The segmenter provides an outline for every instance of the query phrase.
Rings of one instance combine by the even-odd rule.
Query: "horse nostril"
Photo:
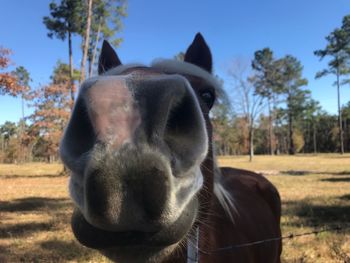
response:
[[[89,215],[95,219],[104,223],[112,224],[116,222],[120,213],[122,200],[122,186],[120,180],[116,180],[114,175],[113,177],[109,174],[104,174],[101,170],[97,170],[87,175],[85,187],[85,197],[86,209]]]
[[[165,137],[177,137],[182,136],[186,138],[189,132],[191,132],[193,127],[195,124],[196,118],[193,105],[193,99],[189,96],[185,96],[182,101],[173,107],[170,111],[168,118],[166,122],[165,133],[164,132]]]
[[[144,207],[145,211],[147,215],[150,219],[156,219],[160,217],[164,212],[170,190],[170,181],[168,177],[167,172],[160,169],[156,167],[154,167],[144,174],[142,192],[142,202],[141,206]]]
[[[136,228],[142,226],[142,222],[155,221],[159,220],[165,212],[166,208],[171,192],[171,171],[167,163],[154,154],[143,154],[137,153],[132,149],[127,147],[121,149],[116,157],[96,167],[91,167],[86,171],[85,192],[85,211],[88,215],[89,222],[98,226],[113,229],[116,225],[123,230]],[[133,161],[129,161],[130,155],[134,156]]]
[[[187,80],[180,76],[176,75],[171,75],[166,77],[151,79],[144,82],[141,89],[135,95],[143,110],[143,127],[149,144],[162,149],[164,154],[171,160],[172,164],[173,174],[177,175],[191,167],[194,163],[203,161],[208,148],[208,140],[205,121],[197,98],[193,90]],[[153,100],[156,95],[157,100]]]
[[[174,175],[179,174],[179,171],[183,171],[192,166],[194,161],[199,156],[205,155],[207,147],[207,137],[204,118],[203,117],[195,97],[190,92],[184,96],[180,102],[173,107],[170,111],[167,119],[163,138],[170,150],[173,158],[172,163],[172,167],[174,170]]]

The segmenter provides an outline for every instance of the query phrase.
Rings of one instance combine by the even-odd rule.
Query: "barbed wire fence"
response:
[[[350,222],[349,224],[332,226],[326,227],[315,227],[318,228],[314,230],[301,233],[291,233],[286,235],[282,235],[281,237],[270,238],[256,241],[239,244],[231,245],[223,247],[218,248],[213,250],[205,250],[198,248],[197,249],[199,253],[207,255],[210,255],[223,252],[241,248],[259,245],[266,243],[277,241],[291,240],[296,238],[313,235],[317,235],[321,233],[328,232],[332,232],[336,231],[338,233],[345,232],[346,230],[350,230]],[[345,263],[350,263],[350,256],[349,256],[344,253],[342,255],[344,262]],[[337,252],[340,253],[341,255],[341,252]]]

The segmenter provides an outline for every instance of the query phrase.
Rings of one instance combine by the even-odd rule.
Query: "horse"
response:
[[[206,263],[213,262],[272,263],[279,262],[282,249],[280,224],[281,208],[280,196],[274,185],[261,175],[250,171],[228,168],[219,168],[213,150],[210,111],[223,89],[212,73],[212,57],[210,49],[202,35],[198,33],[186,51],[183,61],[171,60],[156,60],[149,66],[138,64],[122,64],[117,54],[107,41],[103,42],[98,64],[98,75],[85,81],[81,86],[69,121],[60,144],[60,157],[70,172],[69,191],[75,207],[72,215],[71,226],[76,239],[84,246],[97,250],[112,261],[124,263],[172,263],[193,262]],[[248,245],[243,244],[271,239],[269,242],[259,242]]]

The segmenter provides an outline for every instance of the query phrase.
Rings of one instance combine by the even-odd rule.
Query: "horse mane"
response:
[[[222,181],[223,180],[223,176],[221,172],[219,167],[217,165],[215,161],[214,164],[214,187],[213,191],[219,202],[219,203],[226,213],[230,219],[234,224],[234,214],[238,214],[238,210],[235,204],[234,198],[233,197],[231,193],[225,187]]]
[[[213,86],[217,93],[217,97],[225,99],[227,97],[226,93],[223,88],[221,83],[217,78],[207,71],[193,64],[187,62],[169,59],[156,59],[151,63],[150,67],[163,72],[170,74],[182,74],[194,76],[201,78],[205,80],[212,86]],[[104,75],[117,75],[129,69],[137,67],[147,67],[146,65],[138,63],[127,64],[118,66],[107,71]]]
[[[158,69],[166,73],[181,74],[189,75],[198,77],[204,79],[212,85],[216,90],[220,91],[222,90],[222,86],[218,80],[212,74],[205,70],[191,63],[186,62],[177,60],[165,59],[157,59],[152,62],[151,66],[156,69]]]

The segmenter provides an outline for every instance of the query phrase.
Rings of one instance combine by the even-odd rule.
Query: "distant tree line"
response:
[[[76,88],[86,77],[90,77],[94,71],[100,44],[103,39],[108,39],[114,46],[118,46],[123,40],[116,34],[122,30],[122,21],[126,16],[127,0],[60,0],[49,3],[49,15],[43,18],[43,24],[48,30],[47,37],[67,41],[67,64],[59,61],[53,69],[50,82],[35,88],[30,86],[30,74],[24,67],[20,66],[13,71],[7,70],[13,63],[11,59],[11,50],[0,46],[0,95],[8,95],[22,98],[22,117],[18,123],[6,122],[0,126],[0,162],[17,163],[32,161],[45,161],[50,162],[58,160],[58,148],[60,139],[69,117],[75,98]],[[80,68],[74,68],[72,42],[74,41],[73,36],[79,36],[81,40],[81,63]],[[32,114],[25,116],[24,111],[24,104],[28,104],[33,110]]]
[[[215,140],[218,154],[249,154],[252,161],[254,154],[291,154],[300,153],[335,152],[343,153],[350,150],[349,141],[350,134],[349,125],[350,101],[345,105],[341,105],[341,96],[340,89],[342,85],[349,85],[350,63],[350,15],[343,17],[342,26],[337,28],[326,37],[327,44],[324,49],[317,50],[313,53],[321,59],[329,58],[327,68],[317,73],[315,78],[320,78],[329,75],[334,75],[335,79],[334,85],[337,91],[338,115],[334,116],[323,110],[318,102],[311,98],[311,92],[306,88],[308,81],[302,75],[303,68],[301,62],[291,54],[277,59],[270,48],[264,48],[255,52],[250,66],[239,60],[234,60],[227,71],[233,82],[226,85],[232,104],[220,102],[212,115],[215,128]]]
[[[350,16],[345,16],[340,28],[336,29],[326,37],[327,43],[326,48],[315,51],[315,55],[323,59],[329,58],[327,68],[316,74],[316,79],[329,74],[334,75],[339,107],[337,116],[330,114],[321,108],[320,104],[312,98],[307,86],[308,82],[303,76],[303,67],[300,61],[292,55],[277,57],[269,47],[255,51],[252,61],[233,60],[227,71],[228,80],[220,80],[227,90],[227,96],[221,95],[211,114],[214,128],[214,140],[217,153],[221,155],[234,155],[249,154],[251,161],[255,154],[288,154],[350,151],[350,102],[341,105],[340,86],[347,86],[350,82],[347,78],[350,72]],[[50,14],[42,19],[48,30],[48,37],[67,41],[67,63],[58,61],[53,69],[49,83],[36,87],[31,87],[30,73],[21,65],[12,71],[8,70],[11,64],[11,50],[0,47],[0,95],[8,95],[21,98],[22,115],[18,123],[8,122],[0,125],[0,162],[17,163],[33,161],[45,161],[50,162],[58,160],[58,145],[64,128],[67,123],[75,98],[76,88],[86,77],[93,74],[101,40],[108,39],[116,46],[123,40],[115,35],[121,30],[122,20],[126,15],[126,0],[62,0],[50,4]],[[73,68],[72,35],[80,36],[82,57],[80,68]],[[29,116],[24,113],[24,104],[28,104],[34,110]],[[183,59],[183,53],[179,53],[174,59]]]

